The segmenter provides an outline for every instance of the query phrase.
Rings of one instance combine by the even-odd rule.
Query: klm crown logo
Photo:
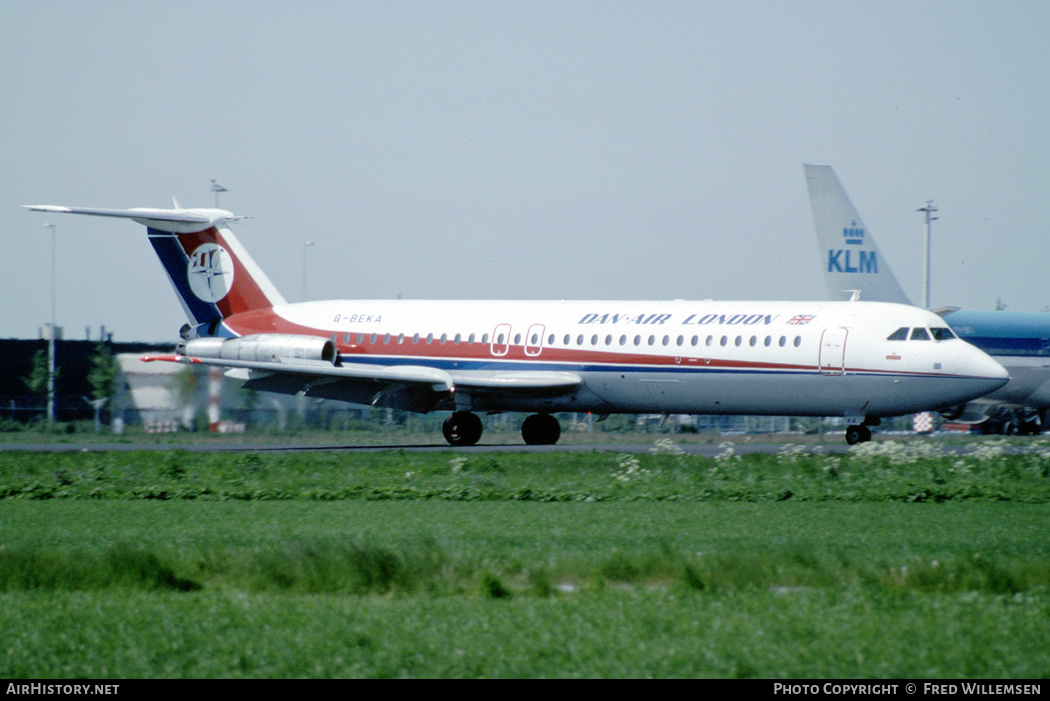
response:
[[[863,245],[864,241],[864,232],[863,228],[857,226],[855,220],[850,226],[843,229],[843,236],[847,245]]]

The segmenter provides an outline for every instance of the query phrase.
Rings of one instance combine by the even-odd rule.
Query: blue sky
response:
[[[50,237],[44,223],[57,225],[57,320],[71,339],[103,324],[120,340],[173,341],[185,318],[141,227],[132,222],[25,212],[19,204],[131,207],[212,206],[211,178],[226,187],[220,206],[251,218],[236,227],[239,235],[290,302],[302,299],[304,254],[309,298],[820,299],[824,295],[802,163],[832,164],[911,298],[920,300],[923,216],[915,211],[931,198],[940,211],[934,230],[931,304],[990,310],[999,298],[1013,311],[1038,311],[1050,306],[1046,212],[1050,183],[1050,4],[1043,2],[352,2],[116,1],[76,2],[8,0],[0,30],[0,235],[7,263],[0,279],[0,337],[31,338],[50,315]]]

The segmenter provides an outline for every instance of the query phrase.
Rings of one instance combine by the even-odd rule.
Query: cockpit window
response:
[[[912,329],[911,340],[930,340],[929,334],[925,328],[917,327]]]
[[[950,328],[944,327],[932,327],[930,330],[933,336],[934,340],[938,341],[951,340],[956,338],[956,336]]]
[[[887,340],[894,341],[900,341],[907,340],[909,329],[908,327],[902,327],[897,330],[889,336],[888,336]]]

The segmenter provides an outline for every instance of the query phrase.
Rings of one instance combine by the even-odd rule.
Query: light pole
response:
[[[924,271],[923,284],[924,290],[923,307],[929,310],[930,304],[930,257],[931,235],[931,222],[937,220],[937,217],[932,217],[931,214],[939,210],[932,204],[932,200],[928,200],[925,207],[915,210],[925,213],[925,231],[924,254]]]
[[[303,266],[302,289],[302,301],[307,301],[307,249],[315,244],[313,241],[308,241],[303,243]]]
[[[48,375],[47,398],[47,414],[48,422],[53,424],[55,420],[55,349],[56,320],[56,228],[54,224],[48,223],[43,226],[51,230],[51,311],[50,328],[48,336]]]
[[[225,188],[217,183],[215,179],[211,179],[211,190],[214,194],[215,206],[216,209],[219,209],[219,193],[229,191]]]

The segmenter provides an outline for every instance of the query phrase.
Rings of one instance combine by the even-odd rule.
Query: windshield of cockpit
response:
[[[958,338],[953,331],[947,327],[901,327],[888,336],[886,340],[895,341],[946,341]]]

